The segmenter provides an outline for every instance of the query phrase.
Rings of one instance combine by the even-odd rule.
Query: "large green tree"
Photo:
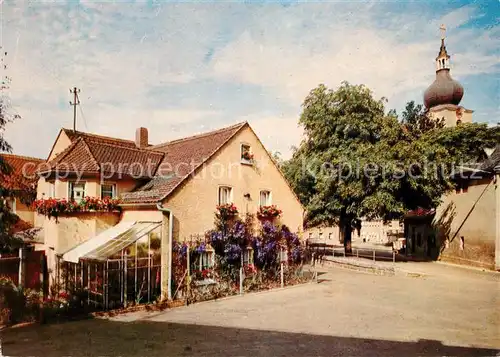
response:
[[[16,249],[23,242],[13,237],[12,230],[13,226],[18,222],[19,217],[11,212],[11,208],[8,203],[8,198],[14,197],[15,193],[10,186],[6,184],[5,178],[11,175],[11,169],[0,154],[0,253],[10,252]],[[3,92],[8,88],[9,77],[4,77],[1,82],[0,95],[0,152],[11,152],[12,148],[5,139],[4,134],[6,125],[19,117],[9,112],[10,109],[8,99]],[[4,62],[4,58],[7,53],[2,53],[0,64],[2,69],[6,69]]]
[[[386,111],[384,98],[375,100],[371,91],[363,85],[352,85],[344,81],[337,90],[332,90],[323,85],[313,89],[305,99],[299,123],[304,127],[305,138],[290,160],[283,164],[283,171],[307,210],[306,225],[311,226],[323,224],[338,224],[343,238],[346,252],[350,254],[352,230],[360,227],[361,218],[371,219],[376,218],[386,220],[400,218],[407,211],[418,207],[432,208],[438,205],[443,194],[452,187],[450,174],[455,164],[475,158],[485,146],[492,146],[500,137],[498,131],[479,124],[465,124],[456,128],[443,128],[442,122],[431,122],[422,107],[409,102],[400,121],[394,111]]]

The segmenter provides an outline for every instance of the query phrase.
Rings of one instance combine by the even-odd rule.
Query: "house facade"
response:
[[[386,222],[382,220],[361,220],[361,231],[353,230],[351,239],[353,245],[357,246],[368,245],[384,245],[396,240],[397,238],[403,234],[403,225],[397,220]],[[338,226],[326,226],[324,227],[319,227],[309,228],[305,230],[304,235],[310,242],[325,243],[328,245],[344,245],[340,234],[340,230]]]
[[[56,219],[37,214],[34,224],[44,227],[45,240],[43,248],[47,251],[48,268],[54,270],[57,262],[68,250],[125,222],[158,222],[161,239],[162,269],[162,292],[167,290],[169,246],[173,240],[181,241],[190,239],[194,235],[201,235],[213,227],[216,205],[235,204],[241,217],[247,213],[256,214],[260,206],[276,205],[283,211],[279,220],[293,231],[302,230],[303,209],[299,201],[249,124],[245,122],[210,132],[157,145],[150,145],[146,128],[137,129],[135,141],[111,138],[64,129],[60,131],[47,161],[39,171],[40,178],[37,195],[39,199],[72,200],[78,201],[87,197],[118,199],[119,209],[102,212],[69,212],[61,214]]]
[[[440,252],[440,259],[460,264],[471,265],[491,269],[500,270],[500,189],[499,185],[500,173],[500,146],[497,146],[493,153],[483,162],[473,167],[462,167],[455,177],[456,189],[445,196],[442,203],[437,209],[433,224],[436,229]]]
[[[33,209],[29,206],[30,196],[35,194],[37,181],[35,173],[38,167],[44,160],[36,158],[2,153],[1,157],[11,170],[8,174],[0,174],[0,178],[3,186],[15,193],[15,195],[8,197],[4,197],[12,212],[16,214],[20,220],[18,225],[20,230],[27,229],[35,225],[35,214]]]

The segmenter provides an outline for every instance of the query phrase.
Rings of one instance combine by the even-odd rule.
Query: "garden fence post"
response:
[[[98,285],[98,269],[97,262],[95,262],[95,299],[94,304],[97,309],[98,301],[98,290],[99,292]]]
[[[239,278],[240,276],[239,283],[240,295],[244,294],[243,293],[243,281],[244,277],[243,270],[243,253],[241,253],[240,256],[240,265]]]
[[[395,253],[393,250],[393,263],[395,263]]]
[[[186,280],[187,290],[187,298],[186,300],[188,304],[189,302],[191,292],[191,288],[190,283],[191,282],[190,275],[190,244],[188,241],[187,246],[187,250],[186,255],[187,255],[186,259],[186,263],[187,267],[186,266],[187,272]],[[181,284],[181,282],[178,283]]]
[[[149,233],[148,235],[148,298],[147,302],[149,303],[151,298],[151,264],[152,266],[151,258],[152,260],[151,254],[150,235]],[[171,251],[168,253],[171,254]]]
[[[373,252],[373,260],[375,263],[375,254],[376,254],[374,249]]]
[[[82,259],[80,262],[80,286],[82,292],[84,289],[84,262]]]
[[[128,293],[127,289],[128,281],[128,274],[127,270],[128,266],[127,259],[127,253],[125,250],[124,257],[124,302],[123,302],[125,309],[127,306],[127,297]]]
[[[135,244],[135,260],[134,265],[135,263],[134,272],[134,295],[137,303],[141,302],[140,301],[141,296],[140,296],[142,293],[142,288],[141,291],[138,291],[138,286],[137,288],[138,282],[138,241],[136,241]]]
[[[109,307],[109,259],[107,259],[106,262],[105,282],[105,309],[107,310]]]
[[[280,260],[280,272],[281,284],[281,288],[285,287],[284,286],[284,272],[283,255],[283,249],[281,249]]]
[[[91,262],[87,261],[87,307],[91,306],[90,305],[90,290],[91,276],[90,263]]]
[[[77,289],[77,269],[78,263],[75,263],[74,266],[74,278],[73,291],[73,295],[76,291]]]
[[[359,250],[357,247],[356,252],[356,257],[359,258]]]
[[[19,251],[19,256],[18,277],[18,285],[22,287],[26,286],[25,285],[26,267],[26,252],[25,248],[20,248]]]
[[[239,289],[240,291],[239,292],[241,296],[243,293],[243,267],[240,267],[239,275],[240,279],[239,284]]]

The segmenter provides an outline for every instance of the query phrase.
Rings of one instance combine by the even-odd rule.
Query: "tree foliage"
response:
[[[21,243],[18,239],[14,238],[12,232],[13,228],[19,220],[18,216],[12,213],[7,198],[13,197],[14,193],[5,183],[4,177],[10,176],[12,170],[0,154],[0,156],[0,187],[0,253],[5,252],[9,252],[17,248]],[[9,104],[8,97],[4,96],[4,91],[7,87],[9,79],[8,77],[4,77],[1,82],[0,105],[0,152],[11,152],[12,148],[5,139],[4,135],[5,131],[5,126],[10,122],[19,117],[16,115],[12,115],[9,111]],[[4,58],[7,53],[2,53],[1,62],[2,69],[5,69]]]
[[[394,110],[386,112],[385,99],[375,99],[371,91],[363,85],[352,85],[344,81],[337,90],[332,90],[323,85],[313,89],[305,99],[299,123],[304,127],[305,138],[290,160],[282,164],[283,171],[307,210],[307,225],[312,226],[323,224],[339,224],[348,251],[350,247],[350,238],[352,227],[359,227],[361,218],[371,219],[375,218],[387,220],[399,218],[407,211],[418,207],[432,208],[438,205],[443,194],[452,187],[450,174],[455,164],[477,158],[484,148],[493,146],[500,137],[499,129],[489,129],[483,124],[464,124],[455,128],[443,128],[443,122],[429,119],[422,107],[412,102],[408,103],[400,121]]]

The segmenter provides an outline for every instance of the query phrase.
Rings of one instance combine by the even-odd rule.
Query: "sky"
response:
[[[141,126],[149,129],[150,142],[154,144],[246,121],[251,125],[269,150],[280,152],[283,158],[291,157],[291,147],[300,143],[302,131],[298,124],[302,102],[311,89],[322,83],[335,90],[342,81],[369,86],[376,98],[387,97],[387,108],[401,112],[408,101],[422,102],[423,92],[435,78],[435,61],[440,45],[440,24],[446,25],[446,45],[451,58],[451,75],[465,87],[465,93],[461,105],[474,110],[473,121],[494,124],[500,121],[500,2],[496,0],[468,2],[461,1],[311,2],[300,1],[244,2],[89,1],[32,1],[0,0],[1,14],[0,42],[6,54],[7,73],[12,79],[7,94],[13,111],[22,117],[7,126],[5,136],[16,154],[46,158],[61,127],[73,128],[70,87],[79,87],[81,104],[77,111],[77,130],[129,139],[134,138],[136,128]]]

